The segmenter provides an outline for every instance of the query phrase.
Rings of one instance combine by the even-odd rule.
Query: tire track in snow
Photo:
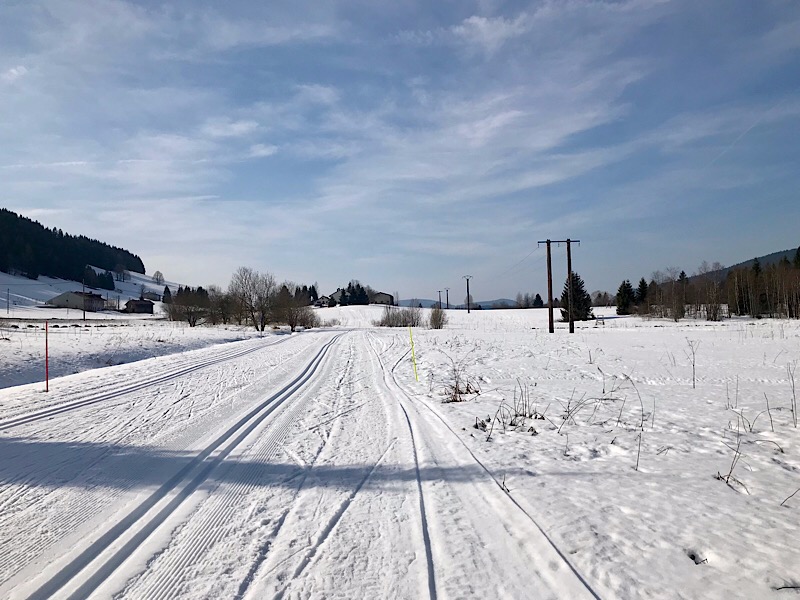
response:
[[[272,413],[312,378],[326,354],[340,336],[336,336],[324,345],[299,375],[280,390],[266,399],[217,438],[152,494],[68,563],[29,596],[33,600],[44,600],[73,582],[84,569],[90,568],[98,560],[102,561],[68,597],[75,600],[87,597],[117,569],[210,475],[239,444]],[[164,500],[164,505],[153,515],[146,519],[147,514]],[[110,547],[121,543],[123,545],[112,551],[108,557],[103,556]],[[127,541],[122,540],[129,534]],[[132,532],[138,524],[138,530]]]
[[[8,419],[0,422],[0,432],[21,425],[49,418],[53,416],[102,402],[117,399],[128,394],[156,385],[171,381],[198,370],[242,357],[286,341],[289,337],[278,341],[242,350],[238,349],[215,357],[197,362],[192,362],[178,370],[174,370],[174,365],[170,366],[168,370],[155,376],[147,377],[139,381],[66,403],[59,404],[49,408]]]

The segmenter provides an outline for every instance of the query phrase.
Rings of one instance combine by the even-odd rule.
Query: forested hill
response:
[[[84,236],[75,236],[63,233],[60,229],[48,229],[37,222],[0,207],[0,271],[19,273],[35,280],[40,275],[82,281],[87,264],[110,271],[122,269],[144,274],[145,268],[141,258],[127,251]]]

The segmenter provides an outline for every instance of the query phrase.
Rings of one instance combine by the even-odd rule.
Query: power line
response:
[[[518,266],[523,263],[532,255],[539,250],[539,247],[537,246],[522,259],[497,276],[497,278],[502,277],[510,272]]]

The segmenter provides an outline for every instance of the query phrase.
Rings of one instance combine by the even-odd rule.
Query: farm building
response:
[[[90,292],[69,291],[61,294],[49,300],[47,305],[59,308],[69,308],[94,312],[103,310],[105,307],[105,301],[101,295]]]
[[[131,299],[126,304],[124,312],[140,314],[153,314],[154,310],[154,304],[152,301],[145,299]]]
[[[375,292],[370,299],[371,304],[375,304],[394,305],[394,297],[390,294],[382,292]]]

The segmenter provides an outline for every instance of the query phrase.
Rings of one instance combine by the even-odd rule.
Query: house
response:
[[[142,299],[135,300],[131,299],[126,304],[124,312],[140,314],[153,314],[154,303],[150,300]]]
[[[318,298],[318,300],[314,303],[314,307],[325,308],[329,307],[331,298],[327,296],[322,296]]]
[[[69,291],[61,294],[49,300],[46,305],[58,308],[69,308],[94,312],[103,310],[105,307],[105,301],[101,295],[90,292]]]
[[[370,299],[371,304],[375,304],[394,305],[394,297],[390,294],[382,292],[375,292]]]
[[[149,291],[145,291],[142,295],[143,299],[147,300],[156,301],[161,301],[162,299],[162,295],[155,292]]]
[[[336,302],[336,304],[340,304],[342,296],[345,292],[345,290],[338,288],[335,292],[330,295],[329,300],[332,300]]]

